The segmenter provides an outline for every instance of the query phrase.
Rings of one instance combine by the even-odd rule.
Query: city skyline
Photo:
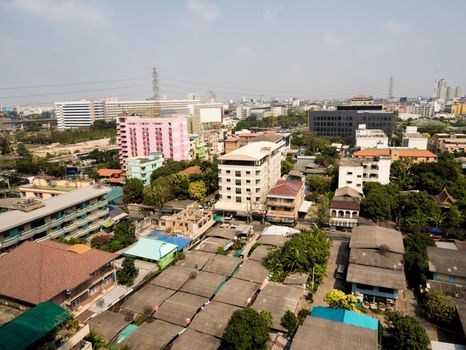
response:
[[[466,74],[461,64],[466,58],[466,49],[459,46],[457,36],[463,32],[466,26],[460,19],[466,4],[460,1],[452,1],[449,7],[428,2],[414,1],[407,3],[396,1],[390,3],[391,7],[367,1],[348,4],[340,1],[321,3],[299,1],[291,3],[275,1],[239,2],[192,0],[166,3],[141,1],[135,6],[129,3],[102,1],[11,0],[1,3],[0,19],[4,25],[0,37],[0,43],[5,49],[1,61],[0,105],[35,104],[84,98],[118,97],[122,99],[145,99],[152,95],[151,73],[153,65],[159,69],[160,95],[180,99],[192,91],[205,98],[211,90],[221,99],[298,97],[302,99],[343,98],[358,94],[387,97],[390,75],[395,79],[394,96],[433,96],[435,79],[445,78],[450,86],[465,86]]]

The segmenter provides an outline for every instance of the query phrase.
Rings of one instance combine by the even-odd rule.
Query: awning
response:
[[[303,202],[298,210],[299,212],[308,213],[308,212],[312,205],[312,202],[310,201],[303,201]]]

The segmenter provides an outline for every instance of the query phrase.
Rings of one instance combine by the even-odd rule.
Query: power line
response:
[[[20,86],[6,87],[0,87],[0,90],[9,90],[26,89],[41,88],[58,87],[69,86],[84,85],[101,84],[114,82],[131,81],[146,79],[148,78],[146,77],[141,77],[137,78],[117,79],[111,80],[93,81],[83,82],[61,83],[57,84],[45,85]]]

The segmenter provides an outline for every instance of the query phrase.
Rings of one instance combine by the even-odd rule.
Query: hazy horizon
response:
[[[152,67],[156,65],[159,75],[160,97],[184,98],[189,91],[206,98],[208,91],[214,91],[219,99],[294,97],[303,99],[344,98],[359,94],[387,97],[390,75],[395,79],[394,96],[432,96],[435,78],[445,78],[449,86],[466,86],[466,47],[461,44],[466,25],[463,19],[466,8],[466,1],[454,0],[445,3],[415,0],[407,2],[341,1],[234,1],[191,0],[181,1],[140,1],[136,2],[84,0],[6,0],[0,3],[0,42],[2,49],[0,72],[0,105],[42,104],[73,99],[116,97],[123,99],[145,99],[152,95]]]

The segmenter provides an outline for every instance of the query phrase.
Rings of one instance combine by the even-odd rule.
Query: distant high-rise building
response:
[[[464,89],[462,87],[458,86],[457,88],[456,86],[455,93],[455,97],[463,97],[464,95]]]
[[[455,88],[451,87],[447,87],[446,92],[446,97],[445,101],[448,101],[454,98],[455,98],[455,90],[456,92]]]
[[[102,101],[87,100],[83,99],[78,101],[58,102],[55,103],[55,115],[57,119],[58,130],[82,127],[89,127],[97,120],[106,120],[105,109],[105,103]]]
[[[447,84],[445,79],[441,79],[438,81],[437,88],[437,99],[441,99],[445,100],[446,98],[446,91],[447,87],[446,84]]]

